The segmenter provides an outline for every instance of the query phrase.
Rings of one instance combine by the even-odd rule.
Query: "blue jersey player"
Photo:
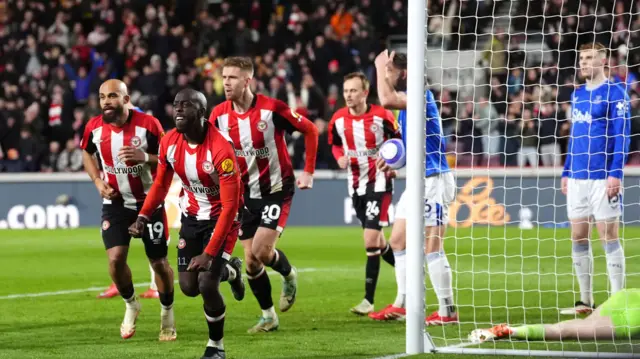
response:
[[[625,257],[618,235],[619,221],[622,211],[622,188],[623,168],[626,162],[629,149],[630,121],[629,103],[625,89],[606,78],[604,71],[606,60],[606,49],[601,43],[583,45],[580,49],[580,72],[586,83],[576,88],[572,97],[572,122],[566,161],[562,177],[562,190],[567,196],[567,213],[571,222],[572,254],[573,263],[580,290],[580,300],[575,303],[574,307],[561,310],[561,314],[570,315],[591,313],[594,307],[592,278],[593,274],[593,256],[590,248],[589,235],[591,223],[589,219],[594,218],[605,253],[611,294],[618,292],[624,287],[625,275]]]
[[[426,161],[425,186],[425,259],[427,263],[429,276],[439,301],[439,310],[428,316],[425,321],[425,325],[442,325],[458,323],[458,316],[453,301],[451,269],[442,244],[448,220],[448,208],[455,196],[455,183],[453,175],[448,166],[445,154],[445,140],[442,133],[441,119],[433,94],[427,89],[426,94]],[[392,52],[390,56],[386,50],[377,56],[375,63],[377,72],[377,88],[380,101],[385,108],[401,110],[398,118],[403,136],[407,133],[406,108],[406,96],[404,92],[396,91],[406,87],[407,55]],[[395,257],[396,280],[398,285],[398,294],[394,303],[379,312],[370,314],[371,318],[378,320],[388,320],[401,319],[405,317],[406,269],[405,259],[406,237],[406,191],[401,197],[396,207],[395,220],[390,241]],[[378,163],[380,167],[387,168],[381,159]]]

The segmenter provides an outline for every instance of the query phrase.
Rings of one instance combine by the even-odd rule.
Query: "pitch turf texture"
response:
[[[187,298],[177,289],[175,306],[178,334],[177,342],[158,343],[159,305],[158,300],[143,300],[136,336],[126,342],[119,337],[119,327],[124,311],[124,304],[120,298],[96,300],[97,288],[108,286],[107,263],[98,228],[42,231],[1,231],[0,239],[0,358],[199,358],[207,341],[207,332],[200,298]],[[260,310],[249,289],[243,302],[234,302],[226,282],[222,285],[227,304],[225,343],[229,358],[372,358],[404,352],[405,334],[402,322],[379,323],[349,313],[349,308],[359,302],[363,296],[365,255],[360,230],[356,227],[340,228],[288,228],[279,245],[300,270],[298,300],[290,312],[280,314],[281,329],[274,333],[250,335],[245,331],[257,322]],[[446,247],[454,273],[455,297],[463,325],[428,329],[439,346],[460,344],[476,323],[484,327],[492,323],[550,322],[559,320],[557,308],[573,304],[576,287],[571,271],[570,246],[567,229],[538,229],[522,231],[517,228],[479,226],[473,229],[450,229]],[[640,228],[626,227],[624,231],[629,287],[640,287],[638,255],[640,251]],[[129,259],[138,293],[146,290],[149,274],[141,242],[134,241]],[[382,262],[375,307],[379,309],[393,300],[396,291],[393,270]],[[495,344],[497,348],[595,350],[594,344],[561,343],[533,344],[508,342]],[[594,241],[596,302],[601,303],[606,297],[605,261],[600,245]],[[638,342],[598,343],[599,351],[640,352]],[[175,268],[177,232],[173,230],[169,258]],[[273,294],[276,304],[281,286],[279,277],[272,274]],[[427,294],[428,311],[435,310],[436,298],[429,287]],[[437,355],[448,358],[470,358],[465,355]],[[52,293],[78,289],[66,295]],[[493,348],[494,344],[484,344],[480,348]],[[238,244],[237,255],[243,254]]]

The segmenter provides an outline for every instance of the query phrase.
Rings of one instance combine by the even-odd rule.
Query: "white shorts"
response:
[[[425,225],[430,227],[444,225],[448,224],[448,214],[449,206],[455,198],[456,190],[456,184],[452,171],[425,178],[425,206],[424,211]],[[406,188],[396,206],[395,213],[395,218],[406,219],[406,208],[407,194]]]
[[[592,216],[596,221],[612,219],[620,217],[622,213],[622,193],[615,197],[610,199],[607,195],[607,180],[586,180],[574,179],[568,178],[567,201],[567,213],[569,219],[588,218]]]

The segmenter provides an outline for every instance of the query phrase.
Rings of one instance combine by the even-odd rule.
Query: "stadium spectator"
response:
[[[521,133],[520,148],[518,155],[518,163],[519,167],[523,167],[528,164],[532,167],[538,167],[539,162],[538,153],[538,125],[533,118],[530,110],[527,109],[523,111],[523,117],[519,124]]]
[[[60,145],[57,141],[53,141],[49,143],[49,150],[48,155],[44,157],[43,161],[40,163],[41,171],[44,172],[58,172],[58,160],[60,156]]]
[[[373,58],[385,45],[381,40],[390,35],[406,35],[407,2],[398,0],[327,1],[286,1],[273,5],[264,1],[236,2],[228,1],[197,7],[198,1],[174,1],[138,2],[123,0],[60,2],[37,0],[9,2],[0,36],[0,96],[0,142],[6,162],[9,153],[19,153],[17,146],[28,106],[38,103],[38,114],[29,122],[33,137],[46,142],[39,146],[37,157],[43,159],[49,154],[48,142],[53,141],[63,144],[81,129],[74,113],[78,107],[84,110],[84,121],[100,113],[94,96],[98,84],[109,78],[120,78],[129,86],[134,102],[161,120],[166,129],[172,127],[170,101],[181,88],[193,87],[203,91],[211,107],[223,96],[219,68],[222,58],[237,54],[253,56],[256,67],[254,90],[282,100],[294,107],[307,110],[309,117],[327,119],[341,106],[342,75],[352,71],[363,71],[374,83]],[[576,48],[581,44],[597,40],[610,46],[611,62],[608,75],[621,84],[627,84],[631,99],[637,99],[640,56],[640,18],[628,2],[610,0],[571,2],[526,2],[514,4],[484,0],[457,1],[429,0],[427,25],[431,30],[426,38],[432,47],[448,50],[481,50],[486,66],[487,91],[477,91],[475,101],[486,95],[500,118],[507,119],[495,128],[504,136],[513,129],[508,115],[519,122],[523,110],[509,111],[513,102],[521,101],[544,131],[551,129],[552,119],[557,119],[557,135],[561,135],[568,101],[578,79],[574,79]],[[434,88],[445,123],[442,129],[481,158],[483,150],[472,141],[474,132],[473,111],[464,113],[466,98],[452,90],[445,94]],[[524,57],[525,43],[539,39],[546,45],[541,59],[528,51]],[[505,137],[497,152],[517,154],[508,164],[516,165],[519,148]],[[552,131],[539,138],[542,164],[557,163],[541,153],[552,137]],[[632,130],[632,150],[640,149],[640,125]],[[506,25],[498,22],[506,13],[517,16]],[[551,108],[539,105],[541,99],[550,97]],[[556,137],[563,154],[566,150],[566,140]]]
[[[57,162],[57,170],[60,172],[77,172],[83,169],[82,155],[82,150],[78,149],[78,145],[74,139],[69,139],[66,144],[65,150],[59,156]]]

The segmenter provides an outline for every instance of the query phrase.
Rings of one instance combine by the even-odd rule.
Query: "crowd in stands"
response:
[[[607,0],[593,1],[589,0],[573,1],[554,0],[550,1],[510,2],[494,2],[491,9],[481,2],[462,2],[462,8],[456,13],[457,2],[437,1],[429,19],[433,42],[450,49],[473,49],[483,52],[484,61],[480,64],[487,67],[485,92],[480,85],[475,97],[444,90],[437,95],[441,102],[441,111],[451,153],[455,153],[457,165],[522,166],[545,166],[562,165],[570,127],[571,113],[570,101],[575,85],[583,83],[577,71],[579,46],[586,43],[600,42],[608,48],[610,57],[606,71],[609,78],[625,88],[630,96],[631,110],[631,153],[629,164],[640,164],[640,89],[638,83],[640,56],[640,3]],[[466,34],[468,26],[484,26],[475,19],[468,20],[469,13],[477,13],[481,21],[487,18],[487,11],[491,20],[485,33],[474,38],[491,37],[479,48],[480,40],[470,44],[460,39],[456,44],[451,34]],[[496,25],[501,17],[508,20],[506,29]],[[507,9],[506,13],[498,15],[497,5]],[[542,47],[546,49],[542,54],[530,51]],[[454,17],[451,21],[444,20],[448,16]]]
[[[210,2],[195,0],[0,0],[0,171],[74,172],[82,170],[80,139],[87,119],[100,114],[97,89],[105,79],[120,78],[127,84],[134,104],[157,117],[166,129],[173,128],[171,99],[184,87],[194,87],[204,92],[211,108],[224,99],[220,69],[223,58],[232,55],[252,56],[256,68],[253,90],[279,99],[314,122],[320,131],[318,169],[337,169],[326,139],[327,122],[335,110],[344,105],[341,87],[344,74],[362,70],[372,81],[371,100],[376,101],[374,59],[391,35],[407,35],[407,0],[307,0],[259,0]],[[570,113],[568,102],[576,79],[575,64],[578,44],[595,40],[612,48],[610,76],[628,86],[634,116],[640,112],[637,88],[637,67],[631,66],[640,63],[640,17],[636,8],[627,8],[624,2],[602,0],[522,2],[519,9],[514,3],[482,0],[457,1],[428,0],[428,46],[452,50],[482,50],[487,83],[470,96],[434,87],[450,148],[459,166],[475,164],[506,165],[558,165],[565,147]],[[530,60],[521,45],[536,36],[548,46],[547,56]],[[304,141],[295,135],[288,140],[295,167],[302,168]],[[511,9],[512,19],[505,28],[496,27],[494,17],[504,5]],[[636,119],[632,132],[640,133]],[[640,150],[636,139],[631,149]]]

